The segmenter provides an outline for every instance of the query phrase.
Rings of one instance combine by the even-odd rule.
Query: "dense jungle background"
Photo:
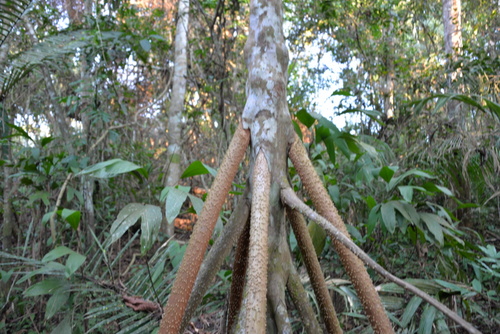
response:
[[[18,0],[0,2],[0,140],[1,148],[0,333],[149,333],[157,331],[162,311],[155,306],[165,304],[192,228],[244,108],[247,72],[243,52],[248,30],[249,0],[188,0],[188,24],[178,13],[178,1]],[[290,54],[288,101],[294,125],[355,242],[383,267],[440,300],[484,333],[499,333],[500,319],[500,1],[471,0],[413,1],[398,0],[330,1],[285,1],[285,33]],[[464,332],[434,308],[369,270],[397,333],[459,333]],[[371,333],[356,295],[325,233],[311,221],[308,227],[344,332]],[[232,261],[229,257],[187,330],[191,333],[220,333],[232,271]],[[225,224],[235,204],[236,196],[244,192],[246,159],[218,221],[213,240]],[[316,304],[293,232],[289,243],[312,303]],[[180,21],[187,31],[187,43],[175,42]],[[290,165],[291,182],[298,192],[303,186]],[[292,317],[294,332],[303,333],[301,320]],[[174,75],[179,67],[185,67],[185,74]]]

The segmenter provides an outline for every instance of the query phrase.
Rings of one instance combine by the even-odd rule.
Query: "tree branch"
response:
[[[326,230],[330,237],[339,241],[367,265],[376,271],[385,278],[395,283],[418,296],[442,312],[448,317],[460,325],[470,333],[478,334],[482,333],[447,307],[423,291],[391,274],[367,255],[364,251],[355,244],[335,227],[325,218],[321,216],[301,201],[290,187],[281,189],[282,201],[291,208],[297,210],[308,217],[309,219],[313,220]]]

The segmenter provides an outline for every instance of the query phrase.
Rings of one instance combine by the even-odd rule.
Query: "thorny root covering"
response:
[[[333,246],[338,253],[343,266],[350,277],[354,287],[363,306],[367,316],[375,332],[385,334],[394,333],[393,329],[382,304],[381,300],[363,263],[348,249],[337,240],[333,240]],[[346,236],[350,237],[344,224],[312,164],[303,145],[297,135],[296,138],[289,151],[289,155],[301,179],[305,189],[311,198],[319,214],[323,216]]]
[[[217,175],[212,185],[208,196],[191,237],[182,262],[179,269],[167,304],[164,309],[164,316],[160,325],[159,334],[176,334],[179,332],[182,320],[194,283],[202,262],[211,236],[221,209],[241,161],[249,144],[249,132],[243,129],[241,125],[237,128]]]

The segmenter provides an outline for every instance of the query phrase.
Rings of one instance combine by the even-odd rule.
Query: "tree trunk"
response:
[[[242,117],[243,127],[251,131],[252,155],[253,167],[256,158],[260,153],[265,157],[266,165],[271,176],[271,183],[268,201],[270,206],[268,246],[269,263],[260,263],[265,267],[269,266],[267,293],[272,309],[267,312],[273,315],[274,324],[279,332],[287,332],[292,329],[286,325],[289,320],[284,299],[285,288],[290,270],[290,254],[287,238],[287,232],[284,208],[280,199],[280,191],[282,182],[287,179],[287,150],[293,138],[294,133],[286,99],[287,73],[289,58],[282,27],[283,23],[283,15],[282,4],[280,0],[269,1],[250,1],[249,35],[245,47],[245,58],[248,70],[247,90],[247,100]],[[256,196],[254,183],[252,186],[252,197]],[[245,328],[252,325],[247,318]],[[252,282],[249,275],[247,281],[247,286]]]
[[[179,0],[178,9],[178,18],[175,41],[175,65],[173,79],[173,86],[171,96],[170,106],[168,112],[167,139],[168,139],[167,160],[167,169],[166,186],[177,186],[181,175],[181,154],[183,119],[184,103],[186,91],[188,31],[189,19],[189,0]],[[168,222],[167,232],[170,236],[174,234],[174,227],[173,222]]]
[[[91,145],[92,139],[92,131],[93,127],[90,117],[90,111],[94,108],[91,95],[92,90],[91,78],[89,71],[89,65],[84,55],[81,64],[80,74],[82,85],[80,100],[82,129],[82,136],[86,144],[85,147],[86,151],[85,154],[88,158],[90,163],[94,163],[93,153],[90,147],[95,147]],[[83,175],[81,178],[81,187],[84,204],[83,208],[82,221],[85,225],[83,228],[85,232],[85,242],[90,245],[93,239],[92,234],[95,230],[95,210],[93,202],[94,188],[93,178]],[[85,19],[85,25],[88,30],[88,23],[92,15],[92,1],[84,0],[83,16]],[[81,13],[75,11],[71,17],[72,12],[68,11],[71,21],[78,21]],[[99,129],[93,129],[99,134]]]
[[[384,88],[384,112],[388,120],[394,117],[394,90],[395,68],[394,60],[395,56],[394,51],[395,51],[394,42],[395,38],[393,36],[394,32],[393,26],[393,22],[391,21],[389,29],[387,36],[388,36],[386,59],[386,68],[387,72],[386,79],[386,84]]]
[[[443,0],[443,16],[444,34],[445,52],[448,57],[448,67],[455,66],[456,63],[461,52],[462,45],[461,22],[461,0]],[[465,131],[465,121],[460,102],[452,99],[447,105],[448,117],[454,126]],[[463,88],[459,87],[454,89],[453,84],[461,74],[460,73],[460,69],[449,71],[447,78],[450,89],[450,93],[462,93]]]

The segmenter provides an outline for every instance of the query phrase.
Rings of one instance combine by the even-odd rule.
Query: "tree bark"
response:
[[[443,16],[444,36],[445,52],[448,57],[448,67],[454,66],[458,59],[462,51],[461,14],[461,0],[443,0]],[[465,130],[465,123],[460,102],[452,99],[447,106],[448,115],[453,124],[458,126],[459,129]],[[459,69],[449,71],[447,78],[448,80],[448,85],[450,88],[450,92],[462,93],[463,89],[459,87],[455,89],[453,88],[453,84],[461,74]]]
[[[166,186],[172,187],[177,185],[181,175],[181,153],[182,136],[184,103],[185,99],[187,78],[187,55],[188,37],[189,15],[189,0],[179,0],[178,9],[178,18],[175,41],[175,65],[173,79],[173,86],[171,96],[170,106],[168,112],[167,139],[168,140],[167,157],[167,167]],[[174,231],[174,227],[173,222],[169,222],[167,229],[168,235],[173,235]]]

